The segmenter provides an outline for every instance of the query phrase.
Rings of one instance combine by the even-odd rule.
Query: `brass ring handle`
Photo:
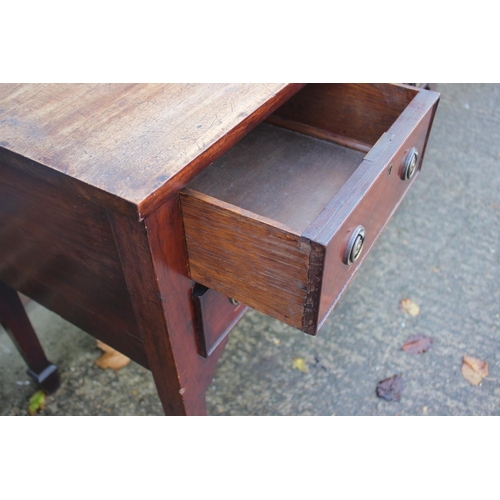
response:
[[[363,249],[366,237],[366,231],[364,227],[360,225],[354,231],[350,238],[346,251],[344,258],[344,262],[346,265],[350,265],[357,261],[361,254]]]
[[[405,161],[402,172],[402,180],[406,181],[411,179],[414,175],[417,169],[417,165],[419,154],[417,148],[413,147],[408,154]]]

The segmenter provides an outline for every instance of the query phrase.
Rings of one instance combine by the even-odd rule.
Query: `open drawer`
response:
[[[317,332],[411,185],[419,173],[439,94],[393,84],[308,84],[271,116],[195,178],[180,194],[191,279],[310,334]]]

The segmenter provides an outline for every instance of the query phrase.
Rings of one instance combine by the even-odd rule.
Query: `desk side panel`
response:
[[[0,162],[0,279],[88,332],[113,344],[113,337],[127,337],[138,351],[142,351],[140,336],[113,236],[106,211],[75,193],[64,192],[51,185]]]

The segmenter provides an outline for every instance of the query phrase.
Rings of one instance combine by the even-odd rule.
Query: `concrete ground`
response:
[[[442,85],[437,86],[442,95],[421,175],[317,337],[311,337],[251,310],[233,331],[207,394],[208,414],[213,415],[500,415],[500,85]],[[28,305],[29,314],[49,357],[60,369],[62,384],[58,392],[49,398],[43,415],[161,415],[162,411],[150,372],[133,363],[117,372],[102,370],[92,363],[100,354],[93,338],[36,304]],[[27,415],[28,398],[37,390],[25,373],[26,367],[4,331],[0,329],[0,415]],[[480,386],[472,386],[462,377],[461,366],[464,353],[488,361],[489,375]],[[401,401],[389,402],[376,397],[376,383],[394,374],[402,375],[404,383]],[[400,349],[411,334],[424,334],[433,337],[434,343],[427,353],[411,356]],[[408,297],[420,306],[420,314],[414,318],[400,311],[399,302]],[[306,372],[293,367],[297,358],[304,358]]]

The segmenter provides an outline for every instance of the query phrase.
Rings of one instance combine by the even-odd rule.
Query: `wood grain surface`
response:
[[[70,185],[89,199],[108,208],[126,213],[130,211],[129,203],[135,206],[141,217],[145,216],[161,203],[163,195],[174,188],[193,171],[200,170],[234,143],[302,86],[293,84],[1,84],[0,88],[0,150],[18,155],[19,166],[50,182]]]
[[[62,304],[73,304],[101,318],[106,324],[113,315],[114,329],[119,329],[139,338],[138,330],[106,211],[82,198],[69,196],[53,186],[24,173],[0,163],[0,279],[42,303],[56,295]]]
[[[162,207],[145,220],[156,280],[157,291],[156,300],[160,299],[167,331],[167,338],[163,330],[148,333],[157,339],[152,346],[146,347],[151,367],[164,407],[172,397],[177,405],[176,411],[181,414],[196,415],[206,413],[205,392],[211,382],[219,358],[227,342],[227,337],[220,342],[207,359],[199,354],[197,343],[196,322],[193,303],[193,283],[188,277],[188,265],[179,197],[175,194],[170,197]],[[168,364],[167,342],[171,349],[175,365]],[[138,290],[141,294],[144,286],[140,281]],[[179,391],[175,390],[179,383]],[[177,394],[182,397],[179,401]]]
[[[197,334],[199,342],[200,354],[205,357],[209,357],[212,353],[246,312],[247,307],[213,290],[203,286],[197,286],[193,293],[193,298],[195,313]]]
[[[268,120],[275,124],[366,152],[373,146],[383,133],[390,128],[411,101],[417,95],[418,90],[405,86],[393,84],[309,84],[301,90],[276,111]]]
[[[309,255],[310,251],[308,242],[303,242],[298,234],[272,220],[254,214],[204,194],[186,188],[181,194],[181,199],[185,233],[189,257],[189,269],[191,278],[199,283],[216,290],[262,312],[298,328],[302,327],[305,302],[308,290]]]
[[[403,113],[398,121],[389,130],[390,134],[378,144],[380,149],[374,156],[368,156],[331,202],[303,235],[326,247],[326,255],[321,296],[318,313],[318,326],[319,328],[338,301],[404,197],[417,178],[423,162],[427,142],[438,103],[439,93],[428,91],[417,95]],[[356,263],[350,266],[343,265],[342,261],[351,232],[360,224],[366,228],[366,240],[362,255]],[[407,155],[412,147],[417,147],[419,154],[418,169],[411,181],[402,181],[401,170]],[[393,165],[390,176],[388,169]]]

